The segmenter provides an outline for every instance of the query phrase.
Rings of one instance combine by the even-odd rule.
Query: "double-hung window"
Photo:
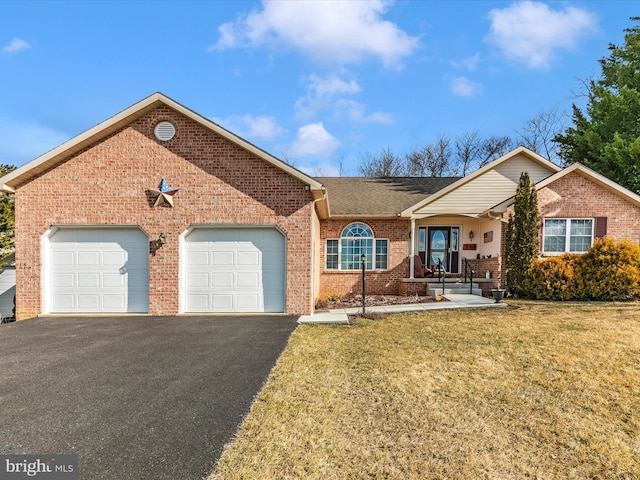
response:
[[[594,235],[594,219],[544,219],[544,236],[543,251],[545,254],[574,253],[584,253],[592,246]]]
[[[365,269],[370,270],[384,270],[388,268],[388,239],[376,239],[368,226],[362,223],[357,222],[348,225],[343,229],[339,239],[326,239],[325,266],[327,270],[357,270],[361,269],[362,255],[365,254]]]

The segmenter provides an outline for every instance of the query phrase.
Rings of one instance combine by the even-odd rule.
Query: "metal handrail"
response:
[[[445,295],[445,284],[446,272],[440,258],[438,258],[438,263],[437,267],[438,273],[438,280],[442,279],[442,295]]]
[[[474,272],[472,268],[470,263],[466,257],[463,257],[464,265],[464,281],[465,285],[467,282],[467,275],[468,275],[470,283],[470,294],[473,294],[473,274]]]

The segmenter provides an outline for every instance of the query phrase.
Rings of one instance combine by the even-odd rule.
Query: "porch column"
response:
[[[415,251],[415,220],[413,217],[411,220],[411,233],[410,240],[411,244],[410,251],[410,279],[414,279],[414,267],[415,259],[414,261]]]

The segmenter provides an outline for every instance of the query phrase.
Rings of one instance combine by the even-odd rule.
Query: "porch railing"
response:
[[[466,257],[463,257],[464,267],[464,281],[465,285],[467,282],[467,278],[469,278],[470,288],[470,294],[473,294],[473,275],[475,272],[472,268],[471,264],[470,263]]]
[[[438,280],[442,282],[442,294],[444,297],[445,293],[445,287],[446,271],[442,263],[440,258],[438,258],[437,273],[438,271]]]

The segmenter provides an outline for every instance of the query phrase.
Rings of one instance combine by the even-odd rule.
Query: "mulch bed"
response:
[[[440,301],[446,301],[445,297],[437,296],[424,296],[414,295],[410,296],[388,295],[367,295],[365,299],[365,307],[409,304],[420,303],[428,303]],[[319,300],[316,305],[316,310],[325,310],[345,308],[362,307],[362,295],[355,295],[335,300]]]

